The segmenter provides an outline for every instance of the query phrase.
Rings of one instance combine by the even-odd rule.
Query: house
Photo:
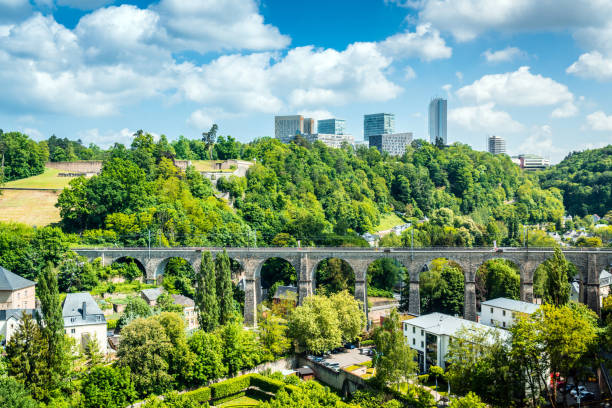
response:
[[[20,328],[22,314],[25,313],[31,316],[34,316],[34,309],[10,309],[6,310],[0,310],[0,336],[2,339],[2,345],[6,345],[10,340],[15,333]]]
[[[508,331],[497,328],[493,328],[482,324],[456,317],[440,313],[432,313],[408,320],[402,321],[404,336],[408,345],[417,352],[418,363],[420,372],[427,373],[432,365],[436,365],[446,369],[446,357],[452,339],[457,337],[461,331],[466,330],[471,331],[486,330],[488,334],[488,338],[492,341],[495,333],[503,339],[509,338],[510,334]]]
[[[30,310],[35,308],[35,287],[36,283],[20,276],[0,266],[0,310],[25,309]]]
[[[604,304],[603,303],[603,299],[609,296],[611,291],[612,285],[612,274],[605,270],[601,270],[599,277],[599,287],[600,305]],[[570,284],[570,300],[575,301],[579,301],[580,297],[580,277],[577,275]]]
[[[174,303],[183,306],[183,315],[186,322],[186,328],[189,330],[196,330],[199,326],[197,314],[195,310],[195,302],[190,298],[182,295],[176,294],[172,294],[172,298],[174,299]]]
[[[148,305],[152,307],[156,306],[158,297],[163,293],[163,288],[151,288],[149,289],[142,289],[140,293],[142,298],[146,301]]]
[[[294,302],[292,303],[297,304],[298,296],[297,287],[293,286],[278,286],[272,299],[275,304],[281,303],[283,301]]]
[[[493,327],[505,328],[506,329],[510,327],[514,324],[515,320],[518,315],[530,315],[534,313],[538,310],[540,305],[512,299],[504,298],[495,298],[497,299],[488,300],[481,303],[481,313],[480,322],[485,325]]]
[[[67,294],[62,307],[62,311],[64,322],[65,333],[76,340],[78,346],[85,347],[92,338],[97,342],[101,353],[106,355],[107,349],[107,323],[103,314],[96,302],[90,294],[86,292],[80,293],[71,293]]]

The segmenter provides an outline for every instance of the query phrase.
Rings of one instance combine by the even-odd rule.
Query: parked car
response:
[[[595,397],[594,393],[587,391],[582,391],[584,392],[580,392],[580,397],[581,401],[592,401],[596,398]]]
[[[582,393],[587,391],[585,386],[581,385],[578,385],[578,386],[571,390],[570,393],[572,396],[577,397],[575,396],[579,393]]]

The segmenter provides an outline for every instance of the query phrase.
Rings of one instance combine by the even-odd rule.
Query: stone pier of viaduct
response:
[[[405,266],[410,276],[409,293],[409,313],[420,314],[419,275],[425,265],[429,265],[436,258],[445,258],[458,264],[464,273],[465,283],[464,318],[476,321],[476,298],[475,277],[479,266],[491,259],[506,259],[515,263],[520,269],[520,290],[521,300],[533,302],[533,281],[535,269],[553,254],[553,248],[511,248],[499,253],[490,248],[421,248],[412,250],[404,248],[225,248],[230,257],[240,264],[245,281],[245,325],[256,325],[256,309],[262,298],[260,273],[263,263],[269,258],[281,258],[289,262],[297,272],[299,301],[312,294],[315,287],[315,272],[318,264],[325,259],[338,258],[348,262],[355,275],[355,298],[367,306],[367,292],[366,275],[369,264],[381,258],[393,258]],[[224,248],[195,248],[177,247],[173,248],[74,248],[75,252],[91,260],[101,258],[104,266],[128,257],[138,262],[145,271],[148,280],[153,280],[162,274],[169,260],[173,258],[184,258],[197,270],[200,266],[202,252],[209,251],[214,255],[224,250]],[[612,250],[598,249],[564,249],[565,257],[577,267],[580,275],[580,300],[599,313],[599,272],[612,263]]]

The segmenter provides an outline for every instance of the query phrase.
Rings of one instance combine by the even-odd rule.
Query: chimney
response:
[[[86,311],[86,304],[88,304],[84,301],[82,304],[82,315],[83,319],[86,319],[87,314]]]

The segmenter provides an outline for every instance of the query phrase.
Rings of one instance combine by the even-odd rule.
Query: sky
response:
[[[505,137],[509,154],[536,153],[557,162],[572,151],[612,144],[612,0],[497,0],[493,3],[489,0],[161,0],[157,1],[69,0],[0,0],[0,129],[22,131],[38,141],[55,135],[107,147],[115,142],[129,144],[133,133],[140,129],[175,140],[180,135],[196,139],[215,122],[221,135],[230,135],[243,142],[274,134],[274,115],[299,114],[320,119],[333,117],[347,120],[347,129],[358,141],[363,138],[363,114],[383,112],[395,113],[396,132],[413,132],[415,138],[427,139],[427,110],[430,99],[437,96],[448,98],[448,141],[465,143],[484,151],[488,134]]]

